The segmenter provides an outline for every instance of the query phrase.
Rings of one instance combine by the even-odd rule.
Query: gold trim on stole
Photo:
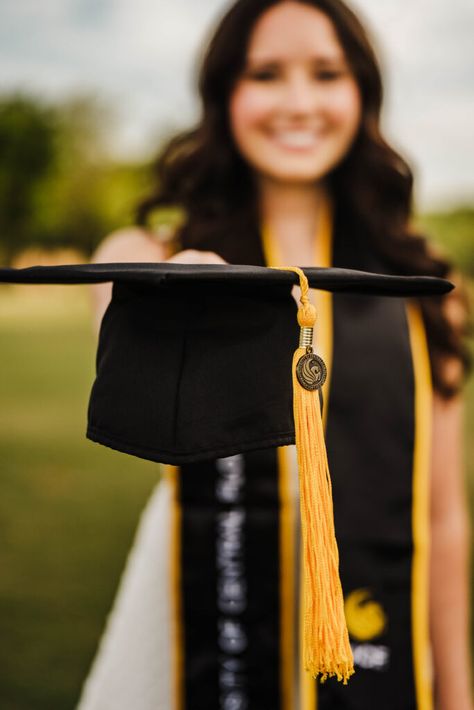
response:
[[[282,710],[293,710],[295,706],[294,700],[295,682],[295,625],[294,621],[295,595],[295,585],[293,573],[295,566],[295,512],[293,506],[291,478],[291,468],[285,447],[278,447],[277,454],[279,485],[280,519],[279,523],[280,559],[280,669],[281,691],[282,701],[281,706]],[[263,250],[267,267],[280,265],[275,246],[268,229],[264,226],[261,233]]]
[[[183,710],[184,706],[183,690],[184,686],[184,637],[182,611],[181,576],[181,507],[178,496],[179,482],[179,467],[167,465],[163,467],[163,476],[172,488],[171,535],[170,578],[170,596],[172,623],[172,649],[173,681],[172,685],[174,692],[172,700],[173,704],[173,710]]]
[[[295,568],[295,514],[292,495],[291,470],[285,448],[280,446],[277,450],[278,464],[280,508],[280,621],[281,626],[280,641],[280,671],[282,700],[281,705],[281,710],[294,710],[295,647],[295,621],[294,617],[295,601],[295,581],[293,572]]]
[[[406,310],[413,364],[415,397],[414,406],[415,431],[413,459],[413,490],[412,520],[413,544],[411,606],[412,618],[412,635],[415,688],[417,703],[417,710],[433,710],[432,683],[432,671],[429,632],[429,489],[432,413],[432,386],[430,362],[424,325],[419,305],[410,299],[406,304]]]

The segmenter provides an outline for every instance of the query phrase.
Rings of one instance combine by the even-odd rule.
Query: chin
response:
[[[296,169],[292,166],[287,169],[280,165],[278,169],[263,168],[260,172],[268,179],[281,183],[285,183],[300,184],[304,185],[316,182],[325,178],[330,171],[331,167],[317,169]]]
[[[337,165],[339,156],[329,156],[325,159],[316,161],[312,160],[305,161],[301,159],[294,160],[287,160],[280,158],[276,160],[266,161],[260,160],[257,168],[259,172],[268,178],[278,182],[305,183],[318,181],[326,177],[333,169]]]

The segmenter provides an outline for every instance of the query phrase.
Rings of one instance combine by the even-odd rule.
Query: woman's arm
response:
[[[469,530],[462,461],[463,405],[460,395],[447,402],[435,394],[433,412],[433,436],[431,474],[431,503],[430,620],[435,678],[436,706],[438,710],[472,710],[470,645],[469,640],[469,609],[470,605],[469,584]]]

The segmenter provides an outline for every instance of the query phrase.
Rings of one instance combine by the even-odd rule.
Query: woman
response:
[[[169,482],[162,483],[147,507],[95,667],[85,688],[80,708],[302,708],[432,708],[434,695],[440,710],[472,709],[468,653],[467,524],[460,463],[462,406],[460,391],[467,358],[462,342],[466,312],[461,297],[420,300],[419,309],[391,299],[330,299],[314,294],[319,309],[333,315],[333,334],[321,327],[319,342],[333,369],[326,418],[346,613],[357,671],[346,687],[331,681],[318,686],[294,667],[298,634],[292,619],[297,600],[296,554],[291,451],[268,452],[256,459],[217,460],[196,475],[191,465],[178,472],[181,518]],[[170,261],[175,262],[334,265],[405,274],[449,275],[449,265],[410,229],[412,177],[408,164],[383,140],[379,126],[382,92],[379,68],[366,34],[354,14],[339,0],[237,0],[220,23],[205,55],[199,83],[204,112],[197,128],[172,140],[157,162],[157,191],[138,208],[138,227],[109,235],[95,254],[94,261]],[[187,218],[172,244],[157,243],[146,225],[151,211],[163,203],[183,206]],[[176,607],[166,585],[170,572],[170,531],[180,523],[182,586],[173,588],[181,603]],[[219,524],[233,512],[234,576],[227,579],[220,555]],[[94,286],[97,325],[111,296],[109,286]],[[241,611],[228,618],[223,613],[228,588],[236,589]],[[433,387],[431,399],[425,358],[420,313],[426,329]],[[276,495],[252,499],[248,492],[255,479]],[[422,470],[425,449],[430,492]],[[429,663],[428,624],[433,656]],[[186,558],[192,542],[194,558]]]

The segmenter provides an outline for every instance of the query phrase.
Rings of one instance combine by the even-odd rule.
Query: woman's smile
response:
[[[304,153],[315,149],[321,143],[322,137],[319,132],[311,130],[284,130],[280,131],[272,131],[267,136],[277,145],[285,150],[298,153]]]

